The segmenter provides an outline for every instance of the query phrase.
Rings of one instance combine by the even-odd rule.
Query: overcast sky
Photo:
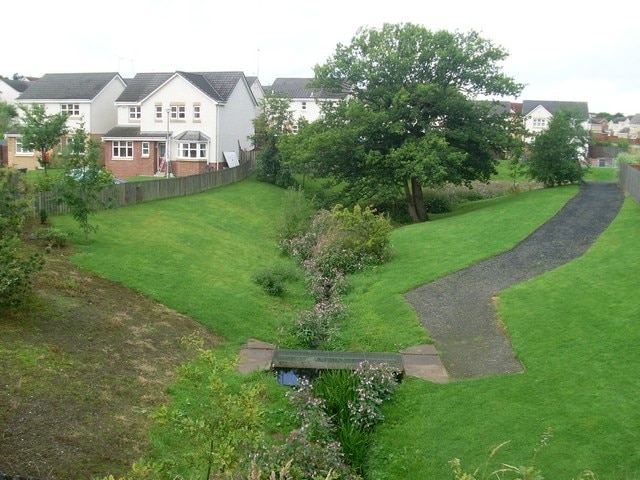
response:
[[[128,78],[139,72],[208,71],[242,70],[247,75],[257,75],[263,85],[269,85],[276,77],[312,77],[314,65],[324,63],[338,43],[349,44],[359,27],[380,27],[384,23],[413,22],[432,30],[467,31],[474,29],[509,52],[509,58],[502,64],[504,72],[526,86],[518,100],[588,101],[590,111],[629,114],[640,113],[640,3],[636,0],[619,0],[605,4],[571,0],[538,0],[534,2],[480,0],[389,0],[382,2],[371,0],[282,0],[112,0],[105,2],[90,0],[35,0],[3,3],[1,75],[41,76],[47,73],[117,71]]]

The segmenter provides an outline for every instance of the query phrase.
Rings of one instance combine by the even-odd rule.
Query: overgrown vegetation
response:
[[[32,191],[19,172],[9,169],[0,169],[0,309],[18,305],[25,299],[33,284],[33,276],[43,267],[44,259],[40,254],[27,251],[22,244],[21,237],[25,221],[33,215],[32,206]]]

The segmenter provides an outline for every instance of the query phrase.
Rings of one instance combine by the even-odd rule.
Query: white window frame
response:
[[[34,154],[34,150],[25,150],[22,145],[22,142],[20,138],[16,138],[16,155],[32,155]]]
[[[547,119],[545,118],[533,118],[532,121],[533,128],[546,128],[547,126]]]
[[[173,120],[184,120],[186,117],[186,106],[184,105],[171,105],[170,112],[172,121]]]
[[[178,157],[182,159],[207,159],[207,142],[181,142],[178,146]]]
[[[141,157],[146,158],[148,158],[150,155],[150,142],[146,141],[142,141],[144,142],[141,142]]]
[[[140,120],[141,118],[141,107],[139,106],[130,106],[129,109],[129,120]]]
[[[155,107],[155,119],[158,121],[162,121],[163,119],[163,108],[162,104],[156,104]]]
[[[302,101],[301,104],[301,108],[302,110],[306,110],[307,108],[307,103],[306,101]]]
[[[201,105],[199,104],[194,104],[193,107],[193,120],[196,121],[200,121],[201,119]]]
[[[112,158],[117,159],[133,159],[133,141],[112,141]],[[120,155],[123,153],[124,151],[124,155]]]
[[[60,105],[62,113],[66,113],[70,116],[80,116],[80,105],[78,104],[69,104],[65,103]]]

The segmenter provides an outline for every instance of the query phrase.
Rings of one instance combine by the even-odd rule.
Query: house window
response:
[[[155,107],[155,119],[161,121],[163,118],[163,113],[162,104],[156,104]]]
[[[201,117],[201,108],[200,104],[194,104],[193,107],[193,118],[195,121],[199,121]]]
[[[66,113],[70,116],[80,116],[80,108],[79,104],[61,104],[61,111],[62,113]]]
[[[302,110],[306,110],[307,108],[307,102],[303,101],[301,104],[301,108]]]
[[[21,139],[16,138],[16,154],[28,155],[27,154],[31,155],[35,152],[32,150],[28,150],[23,147]]]
[[[545,128],[547,125],[546,119],[544,118],[533,118],[533,127],[536,128]]]
[[[133,158],[133,141],[113,141],[113,148],[112,153],[114,158]]]
[[[129,107],[129,119],[132,120],[139,120],[141,117],[141,107],[139,106],[131,106],[133,107]]]
[[[149,142],[142,142],[141,145],[141,156],[147,158],[150,156],[150,146]]]
[[[292,133],[296,134],[297,133],[298,133],[299,128],[297,124],[293,124],[292,127]]]
[[[198,158],[203,159],[207,157],[207,144],[198,142],[193,142],[189,143],[179,143],[179,156],[182,158]]]
[[[184,120],[186,116],[186,109],[185,105],[171,105],[171,119],[180,119]]]

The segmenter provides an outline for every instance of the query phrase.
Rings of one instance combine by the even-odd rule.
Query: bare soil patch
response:
[[[214,348],[221,340],[197,322],[120,285],[78,269],[68,259],[71,250],[54,249],[47,257],[45,269],[38,276],[33,294],[21,309],[0,312],[0,474],[34,476],[40,479],[81,479],[123,474],[148,448],[149,412],[167,401],[166,388],[174,382],[176,368],[196,355],[181,339],[192,334],[203,338],[206,347]]]

